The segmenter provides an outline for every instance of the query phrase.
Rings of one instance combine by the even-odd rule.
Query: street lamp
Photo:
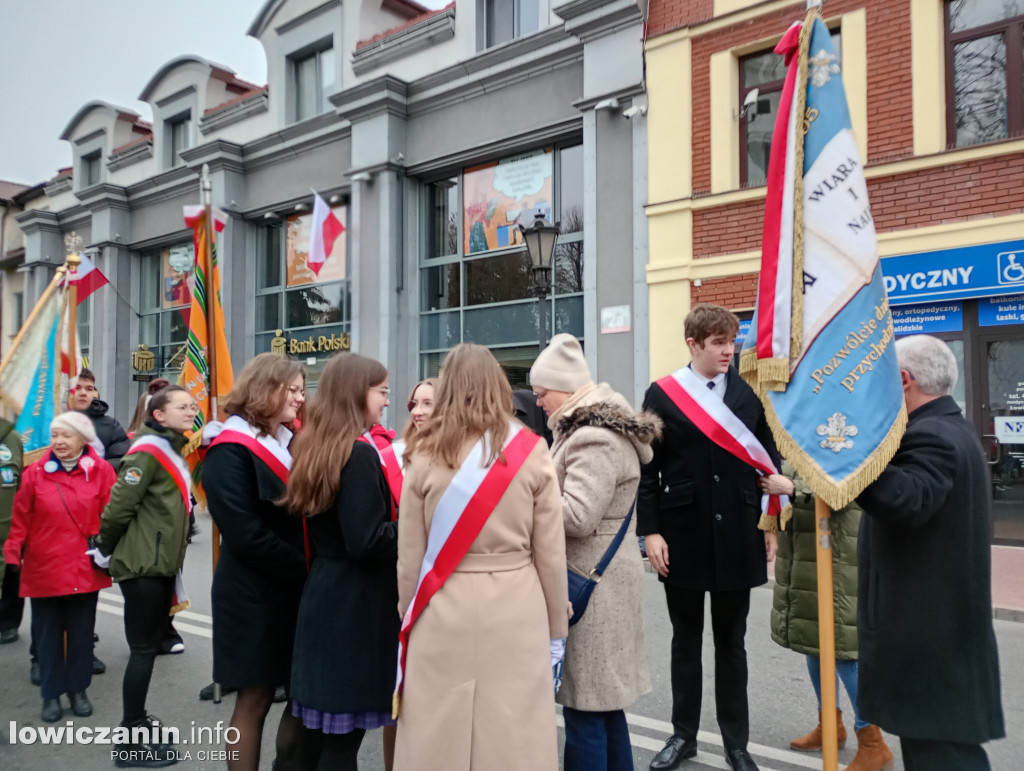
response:
[[[533,290],[538,300],[539,318],[538,322],[540,349],[544,348],[547,342],[546,325],[546,301],[551,288],[551,275],[553,255],[560,230],[560,223],[552,224],[546,220],[542,211],[537,211],[532,225],[528,228],[520,224],[519,227],[529,255],[533,277]]]

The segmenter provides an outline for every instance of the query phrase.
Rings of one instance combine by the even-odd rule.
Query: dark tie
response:
[[[706,385],[709,390],[713,391],[715,387],[715,382],[713,381],[708,381]]]

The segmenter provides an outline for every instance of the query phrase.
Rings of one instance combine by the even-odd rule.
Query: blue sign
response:
[[[934,334],[933,333],[962,331],[963,327],[962,302],[908,305],[891,308],[895,335]]]
[[[980,326],[998,326],[1024,323],[1024,296],[1018,295],[1005,295],[997,297],[981,299],[978,303],[978,322]]]
[[[738,352],[741,347],[743,342],[749,334],[752,322],[752,319],[741,319],[739,323],[739,328],[736,337],[736,348]]]
[[[881,263],[886,289],[892,305],[1024,293],[1024,240],[998,243],[884,258]]]

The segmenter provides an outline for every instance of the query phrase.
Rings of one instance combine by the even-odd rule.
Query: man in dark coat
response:
[[[645,536],[647,555],[663,581],[673,631],[671,658],[673,735],[649,765],[653,771],[675,768],[682,760],[696,755],[703,685],[701,659],[705,591],[710,594],[715,650],[715,682],[717,715],[727,759],[733,770],[746,771],[757,768],[746,750],[749,733],[746,656],[744,643],[751,588],[767,582],[766,563],[774,557],[776,534],[759,531],[761,494],[755,469],[713,442],[679,409],[657,382],[646,391],[643,408],[656,414],[665,422],[661,440],[653,442],[654,460],[643,467],[638,500],[638,535]],[[723,307],[702,303],[694,307],[685,320],[686,341],[692,355],[691,371],[751,430],[777,464],[781,463],[759,399],[731,365],[739,319]]]
[[[921,769],[990,769],[982,742],[1004,736],[997,648],[992,621],[990,484],[987,468],[975,431],[951,396],[958,375],[955,357],[942,340],[922,335],[902,339],[895,343],[910,422],[893,461],[857,500],[864,510],[858,549],[859,569],[858,628],[860,651],[859,702],[863,718],[900,737],[906,771]]]
[[[109,408],[108,404],[100,399],[100,395],[96,386],[94,373],[89,368],[83,368],[77,379],[73,397],[73,406],[75,410],[82,412],[91,419],[98,439],[103,445],[105,459],[116,469],[131,443],[123,426],[112,416],[107,415]]]

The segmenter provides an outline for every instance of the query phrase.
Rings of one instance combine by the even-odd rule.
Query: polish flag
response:
[[[319,194],[313,191],[314,199],[313,218],[310,235],[310,240],[307,258],[307,265],[317,276],[321,268],[331,254],[336,240],[345,230],[343,225]]]
[[[68,286],[73,286],[77,288],[77,301],[80,305],[85,299],[109,281],[95,265],[87,255],[82,255],[80,264],[74,273],[68,272]]]

